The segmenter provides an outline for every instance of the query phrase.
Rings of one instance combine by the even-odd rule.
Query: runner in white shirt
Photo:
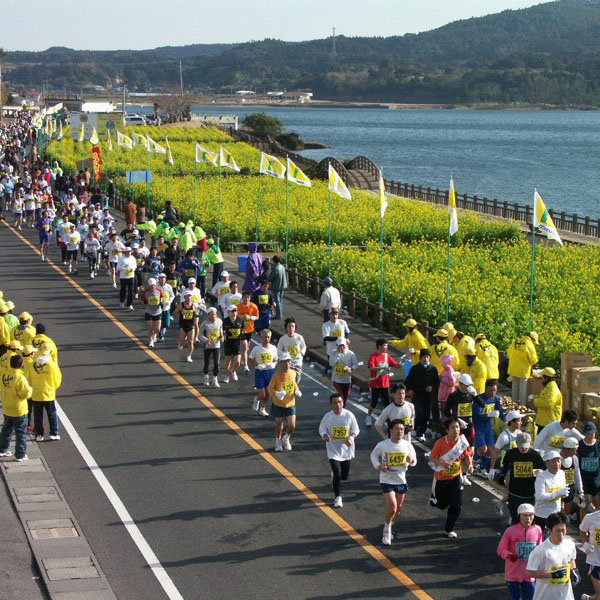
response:
[[[266,407],[268,399],[268,393],[267,389],[278,362],[278,352],[276,347],[270,343],[271,337],[271,330],[265,329],[260,332],[261,338],[261,344],[256,345],[249,354],[248,358],[250,363],[255,366],[255,387],[257,394],[253,402],[253,410],[257,411],[262,416],[269,416]]]
[[[547,520],[547,525],[550,532],[548,539],[532,550],[527,563],[527,576],[536,579],[535,589],[533,600],[574,600],[571,581],[577,583],[581,580],[576,565],[576,549],[575,544],[567,535],[567,526],[568,520],[564,513],[558,512],[550,514]]]
[[[546,470],[541,473],[536,479],[535,484],[535,522],[543,529],[546,524],[546,520],[550,514],[560,511],[563,498],[567,497],[569,493],[564,472],[560,469],[561,463],[561,458],[560,453],[554,450],[549,450],[545,455]]]
[[[354,414],[343,407],[343,399],[340,393],[336,392],[330,395],[330,402],[332,410],[325,414],[321,421],[319,428],[319,434],[326,443],[326,449],[332,473],[332,484],[334,495],[334,507],[341,508],[343,504],[341,493],[341,481],[346,481],[349,475],[351,459],[355,457],[355,438],[359,435],[360,431]]]
[[[347,340],[343,337],[336,339],[336,349],[329,355],[329,364],[332,370],[332,383],[334,388],[341,394],[344,401],[345,408],[351,387],[351,373],[358,368],[358,361],[355,353],[348,349],[347,344]]]
[[[162,306],[163,310],[161,314],[161,322],[157,339],[159,341],[164,342],[166,333],[170,326],[172,321],[171,306],[175,299],[175,294],[171,285],[167,283],[167,275],[164,273],[160,273],[158,277],[158,283],[157,287],[162,293]],[[137,258],[136,260],[136,267],[137,265]]]
[[[24,196],[24,203],[26,215],[26,220],[30,228],[33,228],[35,223],[36,196],[30,191]]]
[[[25,209],[24,205],[24,201],[19,191],[15,196],[12,207],[12,210],[15,221],[14,222],[14,226],[20,230],[22,229],[23,219],[23,214]]]
[[[291,368],[296,371],[296,383],[300,384],[302,373],[303,359],[306,352],[306,344],[302,335],[296,333],[296,321],[292,316],[284,321],[286,334],[279,338],[277,349],[280,354],[286,352],[292,357]]]
[[[348,339],[350,332],[347,323],[343,319],[339,319],[339,309],[334,307],[330,311],[330,319],[322,324],[322,336],[326,346],[326,350],[328,358],[336,348],[336,340],[341,337]]]
[[[111,279],[112,287],[116,289],[117,267],[121,254],[125,248],[125,246],[117,237],[117,233],[111,233],[109,236],[109,241],[105,244],[104,250],[107,256],[108,273]]]
[[[81,238],[79,232],[76,231],[73,223],[69,223],[69,227],[65,229],[63,240],[66,245],[66,254],[68,265],[68,272],[71,273],[77,274],[77,257]]]
[[[577,412],[572,410],[564,410],[560,423],[557,421],[550,423],[544,427],[534,440],[533,448],[539,451],[543,456],[544,452],[551,450],[560,450],[566,437],[573,437],[580,441],[585,438],[576,428],[578,417]]]
[[[200,338],[204,345],[204,385],[208,386],[219,387],[218,378],[221,342],[224,342],[223,323],[221,319],[217,317],[217,311],[215,307],[210,307],[207,312],[207,317],[200,325]],[[212,357],[213,365],[212,380],[209,374],[209,364]]]
[[[218,302],[218,307],[221,318],[225,318],[227,315],[227,310],[228,304],[225,303],[224,299],[227,294],[230,293],[230,288],[229,275],[228,271],[223,271],[220,275],[220,279],[213,287],[211,291],[213,295],[217,296]]]
[[[379,471],[379,479],[385,502],[386,510],[384,520],[382,543],[386,545],[391,545],[393,537],[392,528],[393,524],[398,517],[402,507],[408,488],[406,480],[406,471],[409,466],[415,466],[417,462],[416,454],[413,445],[404,439],[405,428],[403,423],[400,419],[390,422],[390,438],[377,444],[370,456],[373,467]]]
[[[219,304],[223,298],[223,308],[233,305],[238,306],[242,301],[242,294],[238,290],[238,283],[235,281],[231,281],[229,284],[229,291],[223,297],[219,297]]]
[[[93,233],[90,231],[84,241],[84,252],[86,259],[87,257],[90,273],[90,279],[94,278],[97,272],[98,264],[98,259],[101,249],[101,245],[98,239],[94,237]]]
[[[411,432],[414,428],[415,410],[414,405],[410,402],[406,401],[406,387],[401,383],[399,384],[393,384],[390,391],[392,397],[392,401],[388,406],[384,408],[375,422],[375,426],[382,439],[385,440],[389,437],[389,423],[398,419],[404,423],[405,427],[404,439],[411,443]]]
[[[120,283],[120,307],[124,309],[126,304],[130,310],[133,310],[133,292],[136,264],[136,260],[131,254],[131,248],[124,246],[122,250],[122,255],[120,256],[116,265],[116,270],[118,271]]]
[[[583,543],[582,551],[586,553],[586,562],[589,566],[589,575],[595,593],[593,599],[600,598],[600,511],[596,511],[585,515],[579,527],[580,538]],[[581,600],[591,600],[592,596],[582,593]]]

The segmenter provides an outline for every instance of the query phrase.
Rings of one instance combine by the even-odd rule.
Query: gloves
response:
[[[282,390],[280,391],[278,391],[275,393],[276,397],[282,400],[285,398],[286,394],[286,392]]]
[[[558,498],[563,498],[568,496],[569,494],[569,490],[568,485],[567,487],[559,491],[555,496],[556,500]]]
[[[300,397],[302,396],[302,392],[299,390],[298,389],[295,393],[296,397]]]
[[[495,410],[488,413],[488,417],[491,418],[497,418],[501,415],[500,414],[498,410]]]
[[[541,469],[533,469],[532,473],[534,477],[538,477],[542,474],[543,470]]]
[[[518,556],[517,555],[513,553],[509,553],[508,558],[509,561],[511,562],[515,562],[518,560]]]
[[[495,469],[490,468],[488,475],[488,479],[491,481],[493,481],[495,476],[496,475],[498,471]]]
[[[534,395],[532,394],[531,393],[528,397],[528,401],[530,401],[530,402],[534,400]]]
[[[582,545],[582,549],[584,553],[589,554],[593,553],[595,550],[595,546],[592,544],[588,542],[586,542]]]
[[[459,418],[458,421],[461,429],[466,429],[467,427],[467,423],[463,420]]]
[[[566,567],[552,572],[551,575],[551,579],[561,579],[565,577],[566,577],[567,571]]]
[[[570,570],[570,579],[573,586],[577,586],[581,581],[581,577],[577,568],[575,568]]]
[[[250,316],[250,320],[255,321],[259,318],[256,316]]]

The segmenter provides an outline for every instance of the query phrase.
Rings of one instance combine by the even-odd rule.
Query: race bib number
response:
[[[549,445],[551,446],[549,447],[560,449],[562,446],[566,438],[561,436],[554,436],[551,440]]]
[[[229,338],[232,339],[236,339],[240,337],[241,330],[238,328],[233,328],[228,330],[229,332]]]
[[[183,309],[182,311],[182,315],[184,320],[192,320],[194,315],[194,310],[192,309]]]
[[[553,494],[558,492],[563,488],[559,487],[550,487],[552,488],[548,488],[548,490],[547,490],[549,494]]]
[[[189,278],[194,276],[195,272],[193,269],[185,269],[184,271],[184,275]]]
[[[410,424],[410,420],[411,420],[410,416],[405,416],[407,417],[401,417],[400,419],[404,424],[406,426]]]
[[[594,472],[598,470],[599,462],[598,457],[582,457],[581,460],[581,469],[590,472]]]
[[[133,275],[134,268],[126,267],[124,271],[126,276],[130,276]]]
[[[600,547],[600,528],[594,528],[592,537],[593,541],[594,546]]]
[[[337,440],[346,440],[349,435],[349,426],[333,426],[331,430],[331,435],[332,439]]]
[[[208,333],[208,337],[209,341],[214,342],[218,341],[220,338],[220,331],[216,330],[210,330]]]
[[[119,250],[117,248],[113,248],[111,251],[111,255],[114,256],[118,256],[119,254]]]
[[[456,461],[453,463],[448,467],[442,471],[441,472],[443,475],[451,477],[457,476],[461,471],[460,461]]]
[[[175,290],[177,289],[177,279],[172,279],[174,280],[168,280],[169,285]],[[141,265],[141,260],[140,263]]]
[[[389,468],[397,468],[405,466],[406,462],[406,453],[400,452],[388,452],[386,461]]]
[[[514,473],[515,478],[529,478],[533,477],[533,462],[515,462],[513,467]]]
[[[462,404],[458,404],[458,417],[472,417],[472,403],[460,403]]]
[[[43,230],[46,231],[50,231],[50,225],[43,225]]]
[[[493,404],[486,404],[483,409],[483,414],[488,415],[494,410],[495,405]]]
[[[298,356],[299,352],[299,348],[297,345],[287,346],[287,350],[291,357],[295,357]]]
[[[531,553],[536,546],[535,542],[516,542],[516,554],[519,560],[527,561]]]
[[[269,304],[269,299],[268,295],[259,295],[258,298],[258,303],[261,304]]]
[[[219,296],[223,296],[229,293],[229,288],[224,286],[219,289],[218,294]]]
[[[286,382],[282,383],[282,390],[285,391],[286,395],[289,395],[294,393],[295,387],[295,383],[292,381],[288,382]]]
[[[563,577],[551,577],[549,581],[551,585],[566,585],[570,580],[570,565],[565,565],[561,566],[557,566],[551,567],[551,573],[554,573],[563,569],[566,573]]]
[[[153,295],[148,298],[148,304],[151,306],[157,306],[159,303],[159,297]]]
[[[331,335],[332,337],[336,337],[338,338],[342,336],[342,330],[339,328],[337,328],[331,331]]]
[[[509,449],[513,449],[517,447],[517,445],[516,441],[511,441],[509,444]]]
[[[272,354],[269,352],[264,352],[260,354],[260,363],[263,364],[269,364],[273,362],[272,358]]]
[[[567,486],[568,485],[572,485],[574,482],[574,470],[575,469],[572,468],[568,469],[564,469],[565,478]]]
[[[335,365],[334,368],[334,375],[340,377],[348,375],[348,374],[344,365]]]
[[[74,235],[70,235],[69,238],[71,244],[76,244],[78,241],[78,237]]]

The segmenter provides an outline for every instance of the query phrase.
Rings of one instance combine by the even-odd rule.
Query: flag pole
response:
[[[217,238],[218,236],[219,247],[220,245],[221,220],[222,204],[222,171],[221,162],[219,158],[219,192],[218,215],[218,233]]]
[[[149,156],[150,152],[148,148],[148,141],[146,142],[147,158],[146,181],[146,209],[149,213],[151,209],[150,199],[149,184],[150,162]]]
[[[535,270],[536,250],[536,238],[535,213],[536,209],[535,200],[535,192],[534,194],[533,216],[532,231],[532,261],[531,266],[530,289],[530,302],[529,325],[529,329],[532,330],[533,328],[533,319],[534,297]]]
[[[331,191],[329,188],[329,211],[328,234],[328,245],[329,243],[328,252],[328,275],[331,276],[332,258],[332,202]]]
[[[262,175],[259,174],[259,182],[257,198],[257,210],[255,230],[255,242],[258,242],[259,238],[260,226],[260,209],[261,193],[262,179]]]
[[[449,320],[449,306],[450,284],[451,258],[451,236],[450,227],[452,216],[453,215],[449,215],[448,232],[448,240],[447,263],[447,267],[446,290],[446,300],[445,319],[447,323]]]
[[[197,188],[198,170],[198,166],[197,168],[198,163],[199,162],[195,161],[195,175],[194,196],[194,208],[193,217],[194,225],[196,225],[196,221],[197,201]]]
[[[286,268],[288,265],[289,238],[289,158],[286,154],[286,219],[285,242],[285,258]]]
[[[134,163],[134,156],[135,146],[132,145],[131,151],[130,170],[130,177],[129,194],[131,198],[132,201],[134,201],[133,178],[132,175]]]
[[[384,219],[383,204],[380,207],[380,304],[383,305],[384,293]],[[380,181],[383,180],[383,176],[382,169],[380,169]],[[383,193],[385,196],[385,188]]]

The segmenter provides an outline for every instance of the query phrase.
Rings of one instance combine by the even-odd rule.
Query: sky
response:
[[[0,45],[6,50],[44,50],[52,46],[64,46],[76,49],[110,50],[115,49],[144,49],[170,45],[178,46],[197,43],[240,42],[270,38],[295,41],[329,37],[334,26],[337,34],[348,36],[387,36],[431,30],[452,21],[536,5],[540,1],[514,0],[289,0],[277,3],[273,0],[230,0],[226,2],[195,0],[101,0],[60,0],[52,6],[47,0],[29,0],[24,14],[22,0],[2,0],[3,14],[16,16],[23,26],[3,27]],[[43,26],[38,18],[29,20],[31,15],[41,15]]]

